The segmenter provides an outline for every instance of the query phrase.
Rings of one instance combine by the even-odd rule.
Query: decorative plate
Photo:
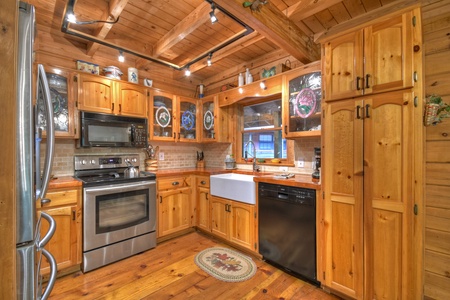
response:
[[[168,110],[165,106],[162,106],[158,108],[155,114],[155,118],[157,122],[160,126],[164,128],[168,126],[170,124],[171,116],[170,112]]]
[[[206,130],[210,130],[213,127],[214,123],[214,118],[213,114],[209,109],[204,115],[204,127]]]
[[[184,112],[181,117],[182,121],[182,127],[187,130],[191,130],[195,125],[195,118],[192,112],[188,110]]]
[[[294,106],[294,113],[302,118],[306,118],[310,116],[310,115],[314,113],[316,106],[316,96],[313,90],[309,88],[303,88],[298,94],[295,101]]]

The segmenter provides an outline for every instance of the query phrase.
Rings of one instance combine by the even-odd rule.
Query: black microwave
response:
[[[80,124],[81,128],[80,147],[124,147],[147,148],[147,137],[148,127],[146,118],[138,118],[105,114],[86,112],[80,112]]]

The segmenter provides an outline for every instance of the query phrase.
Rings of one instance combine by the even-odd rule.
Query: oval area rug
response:
[[[212,276],[220,280],[228,282],[237,282],[244,281],[250,278],[255,274],[257,269],[256,265],[251,258],[238,252],[225,248],[214,247],[203,250],[195,256],[195,262],[197,266]]]

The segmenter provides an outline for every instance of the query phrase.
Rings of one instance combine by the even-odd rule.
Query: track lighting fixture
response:
[[[125,60],[124,56],[123,55],[123,51],[119,51],[118,61],[120,62],[124,62]]]
[[[185,76],[190,76],[191,74],[191,72],[188,65],[185,69]]]
[[[67,21],[71,23],[77,23],[76,17],[73,12],[73,11],[67,14]]]
[[[218,19],[215,15],[214,10],[215,12],[215,7],[214,3],[211,3],[211,7],[212,11],[209,13],[211,22],[213,24],[217,22],[218,20]]]
[[[207,66],[211,66],[212,64],[212,53],[209,53],[207,60]]]

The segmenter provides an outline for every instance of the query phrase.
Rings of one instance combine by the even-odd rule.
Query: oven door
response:
[[[156,228],[156,180],[155,180],[91,187],[85,187],[83,190],[83,251],[85,252],[154,231]]]

